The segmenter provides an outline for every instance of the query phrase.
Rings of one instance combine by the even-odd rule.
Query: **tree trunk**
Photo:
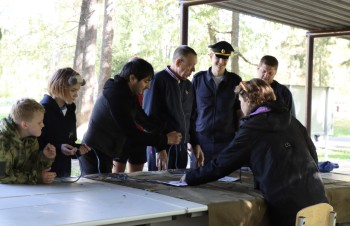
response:
[[[208,30],[208,31],[210,39],[210,44],[215,44],[217,41],[216,35],[217,33],[215,29],[213,27],[211,23],[209,23],[207,24]]]
[[[102,39],[101,63],[100,64],[100,74],[98,84],[98,94],[100,94],[106,81],[111,77],[112,65],[112,53],[113,35],[113,31],[114,33],[112,19],[113,17],[115,5],[115,0],[105,0],[104,19],[104,23]]]
[[[96,53],[97,32],[98,16],[98,0],[83,0],[80,21],[79,25],[85,25],[84,28],[79,28],[77,44],[79,42],[78,48],[82,47],[83,51],[76,50],[76,54],[79,53],[75,57],[75,67],[77,70],[80,66],[80,61],[82,57],[81,69],[81,73],[86,81],[86,85],[81,88],[79,97],[76,102],[77,106],[76,115],[77,113],[77,126],[78,126],[88,121],[94,104],[96,77],[95,71]],[[80,40],[80,36],[83,32],[84,34],[83,40]],[[79,43],[83,41],[83,44]]]
[[[80,73],[82,73],[83,69],[83,65],[84,45],[85,32],[86,24],[86,19],[88,16],[88,12],[90,0],[83,0],[82,3],[81,7],[81,11],[79,23],[77,38],[76,47],[75,52],[73,69]]]
[[[239,13],[235,12],[232,12],[232,26],[231,39],[231,43],[235,50],[236,53],[238,51],[239,39]],[[235,55],[231,57],[231,71],[239,75],[239,56],[240,55],[236,54]]]

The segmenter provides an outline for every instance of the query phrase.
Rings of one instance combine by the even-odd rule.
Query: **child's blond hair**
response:
[[[10,113],[10,115],[14,122],[18,124],[22,121],[29,121],[33,119],[35,111],[36,112],[45,112],[45,110],[43,106],[35,100],[30,98],[24,98],[17,100],[15,104],[13,104]]]
[[[65,68],[62,68],[55,71],[51,77],[48,82],[48,91],[50,95],[50,96],[55,97],[62,98],[60,99],[66,100],[68,97],[68,88],[73,85],[77,84],[81,84],[81,86],[85,86],[85,81],[78,72],[73,69],[69,67]]]

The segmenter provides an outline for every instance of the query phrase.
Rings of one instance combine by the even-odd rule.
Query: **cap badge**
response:
[[[223,48],[221,51],[222,54],[225,54],[225,50]]]

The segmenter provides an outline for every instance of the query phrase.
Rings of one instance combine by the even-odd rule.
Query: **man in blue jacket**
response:
[[[186,168],[188,159],[187,145],[190,140],[189,133],[191,115],[193,104],[193,90],[191,82],[187,79],[195,70],[195,66],[197,62],[197,55],[195,51],[188,46],[183,45],[179,47],[174,51],[172,64],[168,66],[163,70],[155,74],[151,82],[150,89],[145,92],[144,97],[143,104],[145,112],[151,117],[165,123],[165,133],[172,131],[176,131],[182,133],[182,142],[178,145],[169,145],[164,149],[158,146],[148,147],[148,167],[150,171],[169,169],[181,169]],[[199,158],[201,153],[196,153]]]
[[[239,119],[242,114],[237,96],[234,91],[235,87],[241,82],[241,77],[234,73],[226,71],[226,67],[229,57],[234,50],[230,43],[225,41],[221,41],[217,43],[209,46],[211,50],[210,56],[211,66],[207,71],[201,71],[196,74],[192,80],[195,93],[195,104],[193,114],[193,124],[191,129],[192,139],[192,144],[195,152],[203,152],[204,156],[204,162],[197,162],[198,167],[209,162],[219,154],[233,139],[239,125]],[[197,164],[190,164],[195,168]]]

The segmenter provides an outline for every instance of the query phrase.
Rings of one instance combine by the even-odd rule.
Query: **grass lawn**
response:
[[[81,170],[79,165],[79,161],[78,159],[74,159],[73,161],[72,159],[72,163],[71,176],[76,177],[80,176],[81,174]]]
[[[328,152],[328,159],[326,159],[330,161],[345,160],[350,160],[350,150],[335,150],[329,149]],[[319,161],[325,161],[325,151],[324,149],[321,149],[317,150]]]
[[[334,119],[334,132],[333,136],[350,136],[350,117],[348,117],[348,115],[339,116],[341,115],[336,115],[336,117]]]

